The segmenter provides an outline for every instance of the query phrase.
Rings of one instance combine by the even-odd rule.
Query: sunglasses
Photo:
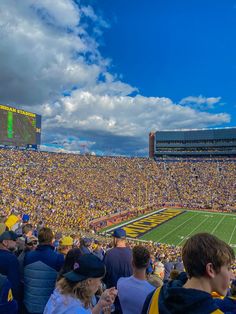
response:
[[[29,246],[38,245],[38,242],[37,241],[33,241],[27,244]]]

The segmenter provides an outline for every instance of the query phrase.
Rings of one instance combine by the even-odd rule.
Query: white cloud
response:
[[[77,6],[73,0],[61,0],[56,2],[49,0],[1,0],[0,15],[0,34],[1,38],[0,53],[0,103],[15,105],[42,114],[43,118],[43,144],[52,144],[51,150],[69,150],[75,152],[80,151],[86,141],[88,150],[98,149],[102,151],[123,153],[129,149],[141,154],[146,148],[149,130],[161,129],[194,128],[220,125],[230,121],[230,116],[225,113],[213,114],[202,110],[208,109],[219,103],[222,98],[218,97],[189,96],[183,99],[176,105],[170,98],[146,97],[141,95],[129,96],[134,92],[138,93],[138,89],[124,82],[109,71],[110,60],[103,58],[99,53],[97,37],[102,34],[103,28],[109,26],[104,19],[96,15],[91,6]],[[67,97],[62,96],[64,91],[68,91],[71,95]],[[92,35],[88,33],[88,25],[92,25]],[[73,140],[67,139],[73,133]]]
[[[70,97],[62,97],[55,106],[53,113],[44,124],[48,128],[57,124],[59,127],[72,128],[78,130],[100,130],[121,136],[146,136],[151,129],[166,129],[207,127],[229,122],[230,118],[228,114],[223,113],[217,114],[212,114],[205,112],[200,112],[191,108],[175,104],[169,98],[147,97],[139,95],[134,97],[126,96],[114,96],[95,94],[90,91],[75,90]],[[42,116],[46,116],[48,111],[47,107],[42,107]]]
[[[181,105],[189,105],[196,108],[196,109],[203,110],[213,109],[215,107],[213,106],[220,103],[221,97],[204,97],[201,95],[199,96],[189,96],[185,98],[183,98],[180,102]]]

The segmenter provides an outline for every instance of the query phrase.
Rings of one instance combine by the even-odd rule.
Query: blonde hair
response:
[[[63,277],[57,282],[56,287],[59,291],[61,294],[74,297],[74,298],[78,298],[83,304],[86,309],[87,309],[92,306],[91,305],[91,299],[92,295],[91,290],[89,287],[88,281],[89,279],[84,280],[80,282],[74,282],[70,281]]]

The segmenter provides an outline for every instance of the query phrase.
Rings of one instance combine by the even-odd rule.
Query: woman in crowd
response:
[[[78,314],[99,314],[103,309],[107,314],[107,311],[114,302],[117,292],[115,288],[108,289],[103,292],[97,304],[93,307],[92,304],[92,298],[101,285],[101,280],[105,274],[105,266],[97,257],[92,254],[85,254],[79,258],[74,264],[74,268],[72,271],[65,273],[61,279],[57,282],[56,287],[47,304],[44,311],[44,314],[67,314],[71,313]]]

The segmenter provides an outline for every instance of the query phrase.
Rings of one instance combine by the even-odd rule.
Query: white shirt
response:
[[[56,289],[55,289],[48,302],[47,303],[43,314],[92,314],[92,313],[91,309],[85,309],[83,305],[80,300],[72,297],[63,295]]]

